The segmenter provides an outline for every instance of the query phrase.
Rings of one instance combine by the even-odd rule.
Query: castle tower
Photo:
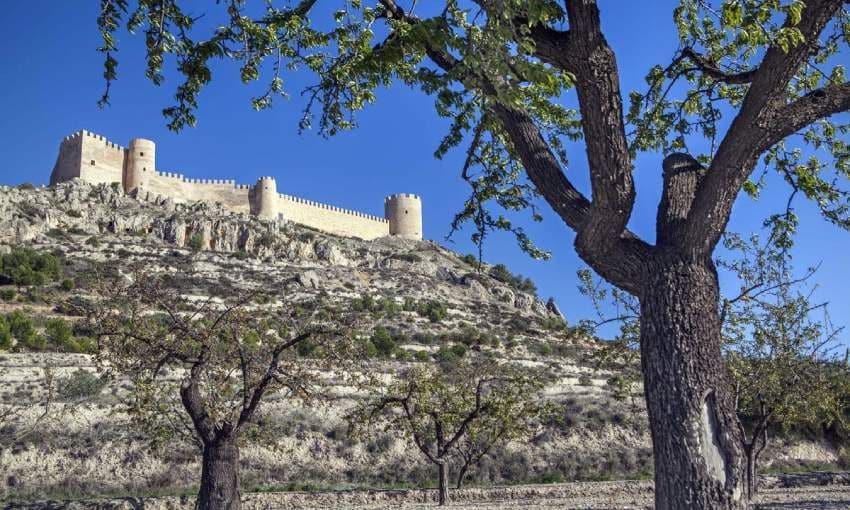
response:
[[[389,223],[389,231],[390,235],[398,236],[403,238],[421,240],[422,238],[422,206],[420,197],[412,194],[398,194],[389,196],[385,200],[385,217]]]
[[[127,152],[127,158],[123,180],[124,190],[128,193],[142,187],[147,187],[152,176],[155,176],[155,142],[146,139],[136,138],[131,140]]]
[[[274,177],[261,177],[254,188],[251,198],[251,213],[261,218],[272,220],[277,219],[278,215],[278,194]]]

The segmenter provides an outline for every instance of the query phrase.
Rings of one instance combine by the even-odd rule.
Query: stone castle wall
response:
[[[130,150],[88,131],[81,131],[65,138],[60,146],[59,154],[51,176],[51,184],[78,178],[94,183],[122,183],[127,192],[138,191],[154,196],[168,197],[177,202],[201,201],[220,204],[234,212],[256,214],[269,219],[284,219],[334,234],[369,239],[392,235],[421,239],[421,201],[414,195],[395,195],[387,198],[384,218],[288,195],[277,193],[274,178],[262,177],[255,186],[237,184],[232,180],[216,180],[188,179],[177,173],[156,171],[152,168],[144,176],[127,174],[140,171],[140,167],[152,166],[150,162],[140,163],[138,149]],[[154,151],[153,142],[136,139],[131,145],[142,143]]]
[[[279,195],[277,201],[277,211],[286,219],[337,235],[351,235],[365,239],[372,239],[390,235],[389,221],[384,218],[341,208],[287,195]]]
[[[144,186],[144,190],[157,195],[172,198],[175,202],[182,203],[196,201],[202,201],[221,204],[227,209],[235,212],[246,213],[250,212],[249,201],[249,193],[252,186],[238,185],[233,180],[221,180],[187,179],[183,176],[178,174],[165,172],[156,172]]]

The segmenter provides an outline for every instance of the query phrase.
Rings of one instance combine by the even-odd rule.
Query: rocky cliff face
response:
[[[352,306],[375,300],[391,305],[364,313],[365,329],[380,326],[389,330],[406,353],[433,352],[456,343],[531,367],[547,368],[550,380],[545,394],[563,405],[564,422],[546,427],[533,441],[514,444],[498,451],[472,474],[478,481],[511,482],[645,476],[650,472],[649,438],[638,387],[634,398],[618,401],[608,383],[614,372],[589,360],[597,344],[564,326],[557,307],[493,277],[437,243],[390,238],[368,241],[330,236],[295,224],[267,222],[207,205],[148,202],[124,195],[118,187],[72,181],[50,188],[23,189],[0,187],[0,251],[19,244],[62,254],[66,274],[78,282],[73,293],[85,297],[86,281],[106,270],[129,276],[135,268],[170,273],[187,296],[225,295],[238,289],[261,289],[273,293],[304,296],[316,295]],[[68,377],[79,369],[94,371],[90,355],[0,352],[0,415],[13,410],[21,419],[9,426],[0,424],[0,438],[16,436],[14,443],[0,443],[0,498],[178,491],[194,485],[199,472],[197,452],[191,442],[172,444],[166,451],[151,450],[122,410],[123,381],[104,390],[86,402],[68,401],[30,432],[25,425],[40,416],[40,409],[29,407],[38,397],[46,366],[56,378]],[[265,407],[275,440],[272,444],[253,444],[242,451],[245,490],[259,487],[427,484],[432,469],[403,440],[389,435],[378,440],[354,441],[345,435],[345,399],[323,408],[303,408],[291,402],[274,399]],[[0,314],[19,309],[36,317],[38,325],[64,312],[49,288],[30,300],[22,298],[0,303]],[[446,316],[434,320],[404,306],[404,302],[425,300],[445,304]],[[393,373],[413,360],[399,358],[379,362],[381,369]],[[811,450],[819,463],[834,460],[834,452],[820,446]],[[786,458],[791,449],[777,444],[772,458]]]
[[[253,216],[228,212],[219,207],[202,203],[175,204],[170,200],[146,202],[124,194],[118,186],[94,185],[75,180],[54,187],[32,189],[0,188],[0,245],[33,244],[69,252],[73,258],[101,258],[115,248],[144,247],[148,250],[166,250],[170,248],[192,248],[202,252],[195,260],[216,264],[237,258],[269,268],[272,273],[289,273],[313,266],[314,271],[335,272],[341,283],[362,281],[355,271],[336,271],[331,268],[344,268],[369,272],[389,271],[406,274],[414,278],[403,278],[408,284],[417,279],[431,279],[452,289],[450,298],[491,300],[540,317],[559,313],[535,297],[478,273],[476,269],[436,243],[389,237],[371,241],[331,236],[296,224],[262,221]],[[110,248],[86,249],[85,241],[93,237],[111,243]]]

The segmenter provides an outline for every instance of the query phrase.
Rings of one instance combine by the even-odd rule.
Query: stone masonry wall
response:
[[[145,190],[151,193],[171,198],[177,202],[205,201],[205,202],[222,204],[228,210],[244,213],[249,213],[249,195],[250,187],[246,185],[238,185],[232,180],[221,180],[187,179],[182,175],[164,172],[158,172],[150,180]]]
[[[389,236],[389,222],[384,218],[307,200],[287,195],[278,195],[277,211],[284,219],[338,235],[358,237],[366,240]]]
[[[106,183],[121,182],[126,154],[126,148],[112,142],[101,136],[85,131],[81,133],[82,145],[80,167],[81,178],[92,183]]]

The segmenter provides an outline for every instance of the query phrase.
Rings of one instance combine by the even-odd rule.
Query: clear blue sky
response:
[[[459,150],[440,162],[432,155],[447,125],[434,114],[432,99],[401,85],[380,92],[378,103],[360,116],[360,129],[325,140],[313,133],[297,134],[297,122],[303,105],[296,93],[290,101],[279,101],[272,110],[258,113],[250,108],[251,89],[242,85],[233,66],[218,67],[213,83],[202,95],[198,127],[176,134],[167,130],[160,109],[170,104],[174,81],[157,88],[145,79],[140,37],[122,34],[118,82],[114,83],[111,106],[102,110],[95,106],[103,88],[99,38],[95,23],[99,1],[65,2],[50,0],[5,3],[0,17],[2,80],[0,84],[0,153],[5,166],[0,171],[0,184],[47,183],[61,137],[80,129],[91,130],[125,146],[132,136],[156,140],[159,169],[198,178],[233,178],[242,183],[252,183],[261,175],[275,175],[280,192],[381,215],[384,195],[407,191],[423,196],[425,235],[463,253],[473,251],[466,232],[456,235],[454,245],[444,240],[454,213],[461,208],[468,189],[458,176],[463,155]],[[601,4],[604,29],[618,56],[623,92],[645,88],[643,77],[651,65],[669,60],[677,46],[671,19],[672,1],[634,2],[603,0]],[[570,322],[592,315],[591,307],[577,291],[575,271],[583,265],[572,250],[573,236],[545,205],[543,223],[526,226],[536,242],[554,253],[550,261],[533,261],[519,251],[509,234],[490,236],[484,257],[490,262],[505,262],[514,271],[534,278],[542,297],[554,296]],[[850,324],[847,267],[850,257],[850,235],[822,221],[811,206],[800,201],[797,211],[803,219],[794,256],[799,269],[822,262],[816,299],[831,302],[831,314],[838,324]],[[646,154],[637,163],[638,201],[631,227],[652,240],[661,178],[659,156]],[[742,197],[736,206],[731,229],[742,233],[757,230],[766,215],[780,210],[788,191],[776,182],[758,203]],[[571,176],[582,189],[588,189],[583,146],[570,146]],[[307,77],[289,77],[291,91]],[[198,11],[215,4],[210,0],[196,2]]]

